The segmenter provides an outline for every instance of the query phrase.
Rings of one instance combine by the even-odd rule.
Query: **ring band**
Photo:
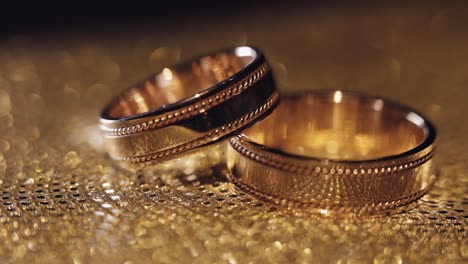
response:
[[[165,161],[193,151],[231,136],[267,116],[277,104],[279,96],[275,86],[272,74],[262,52],[257,48],[242,46],[218,52],[213,55],[204,56],[186,63],[163,69],[161,73],[152,76],[137,84],[112,101],[101,113],[101,128],[109,154],[114,160],[118,160],[125,167],[156,161]]]
[[[231,138],[228,156],[229,179],[242,189],[262,199],[281,205],[312,208],[321,213],[340,212],[355,214],[375,213],[409,203],[423,196],[432,185],[435,179],[432,158],[436,133],[434,127],[422,115],[407,107],[391,101],[353,92],[331,91],[318,91],[282,97],[281,102],[269,117],[235,137]]]

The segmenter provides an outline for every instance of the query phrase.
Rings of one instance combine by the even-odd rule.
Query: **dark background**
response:
[[[368,7],[372,5],[383,5],[384,2],[375,3],[371,1],[328,1],[318,0],[302,1],[254,0],[249,1],[245,0],[228,1],[224,0],[212,0],[182,1],[178,0],[141,2],[128,0],[123,2],[63,2],[3,2],[0,7],[0,35],[5,36],[17,33],[33,33],[67,31],[77,28],[82,29],[105,26],[117,26],[121,24],[127,25],[132,23],[153,22],[160,20],[181,20],[196,17],[206,17],[235,16],[241,19],[244,13],[269,10],[285,12],[293,12],[300,9],[307,8],[313,9],[317,8],[342,6],[359,9],[364,6]],[[388,5],[393,5],[395,1],[384,3]]]

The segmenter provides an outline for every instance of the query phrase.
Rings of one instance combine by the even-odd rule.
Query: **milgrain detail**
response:
[[[388,214],[397,207],[405,205],[415,201],[425,195],[431,188],[435,180],[433,180],[424,188],[420,189],[409,195],[388,201],[383,202],[363,203],[349,204],[351,203],[339,203],[339,204],[327,202],[322,202],[319,200],[316,202],[307,202],[288,199],[278,196],[267,194],[256,189],[245,183],[230,172],[227,174],[227,178],[236,186],[240,189],[260,199],[280,206],[284,206],[289,208],[310,209],[319,213],[329,212],[336,213],[354,214],[358,215],[363,214],[375,214],[379,213]]]
[[[257,69],[242,80],[215,94],[209,97],[196,102],[188,106],[154,117],[150,120],[127,126],[113,128],[109,128],[113,136],[121,136],[139,133],[169,125],[178,121],[186,119],[204,112],[209,109],[226,101],[251,87],[269,72],[269,68],[267,63],[264,63]]]
[[[128,161],[132,164],[136,164],[145,162],[152,161],[164,158],[168,156],[175,155],[185,151],[199,147],[220,137],[224,136],[233,131],[245,125],[260,116],[264,113],[271,109],[279,99],[279,92],[274,92],[266,102],[258,108],[239,118],[232,122],[212,130],[204,134],[200,137],[191,141],[185,143],[171,148],[160,151],[147,154],[128,157],[114,157],[113,159],[121,161]]]
[[[248,144],[238,137],[230,139],[230,144],[239,154],[256,162],[291,173],[296,173],[304,175],[316,175],[320,174],[339,175],[380,175],[388,173],[397,173],[407,171],[419,166],[431,159],[433,155],[432,151],[421,157],[410,160],[400,160],[396,159],[392,161],[380,161],[369,162],[367,166],[360,164],[353,165],[345,162],[331,162],[327,165],[321,164],[319,160],[315,161],[307,161],[303,163],[296,163],[290,160],[285,160],[285,159],[272,154],[267,154],[249,149]]]

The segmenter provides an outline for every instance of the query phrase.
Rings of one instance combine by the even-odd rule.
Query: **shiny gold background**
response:
[[[241,20],[238,15],[189,18],[178,23],[139,24],[109,28],[96,28],[59,34],[19,35],[4,39],[0,42],[0,240],[0,261],[6,263],[53,262],[76,263],[138,263],[145,262],[168,263],[174,262],[259,263],[266,262],[373,263],[457,263],[468,259],[467,157],[468,141],[467,105],[468,57],[466,26],[468,22],[467,9],[462,5],[450,7],[412,4],[388,7],[299,8],[288,11],[279,8],[246,10]],[[346,88],[389,97],[415,107],[430,117],[437,125],[439,133],[436,160],[439,165],[440,177],[434,189],[418,203],[391,217],[353,219],[325,218],[303,212],[288,212],[265,205],[240,192],[223,178],[217,168],[197,169],[191,160],[180,160],[190,168],[176,172],[162,167],[135,174],[118,170],[102,150],[102,141],[97,128],[99,111],[108,100],[131,83],[173,62],[228,46],[248,43],[262,47],[275,70],[281,89],[286,91],[323,88]]]

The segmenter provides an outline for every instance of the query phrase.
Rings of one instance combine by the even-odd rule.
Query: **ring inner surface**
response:
[[[338,91],[330,94],[293,96],[283,99],[277,109],[267,118],[260,123],[244,131],[244,135],[255,142],[286,153],[310,157],[340,160],[370,160],[400,154],[410,150],[421,144],[427,136],[427,128],[423,118],[415,113],[407,111],[385,101],[341,92]]]
[[[212,56],[206,56],[187,64],[171,69],[165,68],[159,73],[142,83],[137,87],[131,88],[112,105],[108,114],[110,118],[121,118],[152,111],[191,97],[202,91],[207,89],[229,78],[254,61],[257,56],[255,49],[247,47],[239,47],[229,52],[219,53]]]

